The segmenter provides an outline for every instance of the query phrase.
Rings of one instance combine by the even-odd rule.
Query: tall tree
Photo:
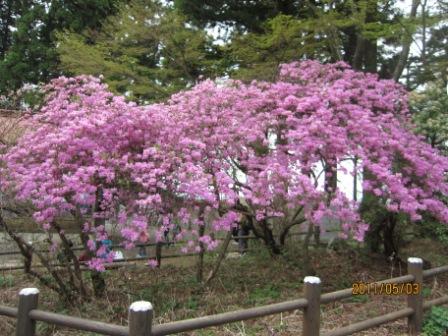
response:
[[[281,0],[261,0],[251,1],[229,0],[196,0],[192,1],[186,0],[173,0],[174,6],[180,10],[195,24],[201,27],[216,26],[221,24],[229,26],[239,31],[243,31],[261,33],[264,31],[264,25],[267,20],[281,14],[286,15],[299,15],[304,11],[310,11],[302,5],[307,1]]]
[[[75,75],[82,74],[103,75],[106,81],[114,92],[127,95],[129,99],[144,101],[158,100],[193,84],[201,75],[209,77],[221,73],[220,60],[217,60],[219,50],[213,45],[210,37],[202,30],[187,25],[183,16],[155,1],[135,1],[122,7],[118,15],[108,18],[98,33],[87,32],[83,35],[70,32],[58,35],[59,41],[57,50],[61,60],[61,69]]]
[[[0,60],[2,60],[6,51],[9,47],[11,43],[11,37],[12,33],[10,27],[12,27],[14,23],[14,19],[15,7],[16,2],[12,0],[4,0],[0,2]]]
[[[437,148],[442,151],[445,155],[448,154],[448,148],[447,144],[448,138],[448,95],[446,91],[446,84],[441,81],[429,83],[424,91],[413,93],[411,104],[413,115],[413,119],[417,126],[417,130],[420,134],[424,135],[427,141],[433,147]]]
[[[33,83],[46,82],[51,78],[59,74],[57,53],[55,51],[55,32],[66,28],[70,28],[79,31],[86,29],[96,29],[102,20],[108,15],[115,12],[116,6],[119,0],[81,0],[76,2],[60,0],[27,0],[9,1],[3,1],[0,10],[0,32],[1,36],[0,47],[0,93],[5,93],[11,90],[17,90],[25,83]]]
[[[398,57],[398,60],[393,73],[393,79],[398,82],[406,66],[410,51],[410,47],[412,42],[413,35],[412,32],[407,31],[403,36],[402,41],[402,46],[401,51]],[[417,14],[417,10],[421,0],[412,0],[411,11],[410,9],[409,20],[415,20]]]
[[[422,46],[421,53],[410,58],[410,63],[407,69],[406,82],[408,89],[412,90],[426,83],[437,83],[437,85],[446,87],[448,83],[448,23],[443,22],[428,29],[427,35],[430,37],[424,40],[422,35]]]
[[[414,34],[422,24],[418,12],[421,1],[413,0],[406,9],[400,1],[372,0],[355,0],[340,2],[316,1],[254,1],[248,2],[222,1],[214,2],[205,0],[196,2],[177,0],[173,4],[185,13],[193,23],[208,27],[219,26],[227,27],[234,32],[232,39],[233,48],[236,52],[232,57],[243,78],[265,78],[266,73],[274,73],[277,59],[285,62],[297,59],[318,59],[324,61],[344,60],[356,69],[379,74],[381,78],[389,78],[400,79],[409,62],[410,47],[414,40]],[[426,24],[431,24],[442,10],[427,13]],[[280,42],[277,26],[282,25],[282,30],[288,38]],[[298,44],[297,40],[302,40],[302,44]],[[263,63],[266,68],[262,72]],[[310,53],[313,47],[317,48]]]

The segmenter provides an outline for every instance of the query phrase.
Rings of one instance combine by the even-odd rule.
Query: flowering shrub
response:
[[[7,166],[2,172],[8,180],[5,186],[14,189],[19,199],[30,199],[36,207],[35,218],[46,231],[52,227],[56,216],[73,213],[84,235],[99,241],[107,238],[107,231],[95,218],[115,218],[120,225],[123,242],[127,248],[147,240],[150,224],[157,227],[156,239],[161,240],[164,233],[178,225],[183,228],[178,237],[188,236],[191,242],[184,248],[185,252],[197,250],[199,241],[208,250],[218,245],[209,233],[230,230],[244,217],[261,236],[273,223],[284,231],[305,221],[320,226],[323,216],[341,220],[344,236],[362,240],[368,227],[359,217],[357,203],[350,200],[339,190],[320,190],[317,186],[319,165],[335,167],[344,160],[356,158],[359,162],[358,168],[369,173],[362,186],[382,198],[389,211],[406,213],[412,221],[418,221],[425,210],[446,224],[448,220],[448,210],[436,195],[447,194],[448,187],[444,177],[447,161],[415,134],[408,117],[407,96],[403,88],[392,81],[380,80],[374,75],[353,71],[344,63],[322,65],[313,61],[281,65],[279,81],[273,83],[229,81],[221,86],[207,79],[191,89],[174,95],[166,103],[140,107],[110,93],[105,85],[94,77],[58,78],[47,85],[47,101],[39,113],[30,119],[27,134],[3,158]],[[89,262],[92,268],[103,270],[102,262],[114,257],[105,255],[105,250],[95,249],[96,256]],[[209,222],[209,231],[204,234],[197,229]],[[88,218],[86,208],[95,208],[93,219]],[[327,178],[336,171],[326,171]],[[86,249],[94,243],[86,241]]]

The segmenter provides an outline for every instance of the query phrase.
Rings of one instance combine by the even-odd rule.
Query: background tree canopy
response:
[[[410,47],[417,32],[421,35],[419,44],[434,45],[440,30],[439,24],[446,19],[446,5],[444,1],[432,2],[408,1],[404,4],[398,1],[363,0],[338,2],[320,1],[206,1],[194,1],[174,0],[174,6],[184,12],[192,22],[203,27],[223,26],[233,31],[231,47],[234,60],[240,67],[239,75],[244,78],[271,76],[277,63],[305,58],[326,61],[344,60],[356,69],[379,73],[382,78],[392,78],[398,80],[407,66]],[[430,54],[428,49],[419,56],[418,60]]]
[[[447,34],[446,1],[414,0],[405,1],[355,0],[341,2],[319,1],[276,1],[272,0],[254,1],[185,1],[102,0],[69,2],[60,0],[3,0],[0,7],[0,93],[4,94],[28,84],[44,83],[58,75],[101,74],[116,93],[126,93],[129,100],[148,101],[161,99],[196,82],[199,77],[231,76],[245,80],[260,79],[272,80],[279,64],[296,60],[313,59],[328,62],[343,60],[356,69],[376,73],[382,78],[401,79],[411,90],[433,80],[446,81],[447,58],[446,39]]]
[[[131,100],[148,101],[164,98],[177,91],[193,84],[199,76],[212,77],[219,73],[221,60],[218,59],[219,51],[212,43],[212,39],[206,32],[186,23],[185,18],[174,10],[155,2],[141,1],[134,1],[129,4],[123,5],[117,15],[105,20],[100,32],[90,30],[82,34],[66,32],[58,35],[59,41],[57,50],[60,56],[62,68],[71,74],[84,74],[103,75],[113,91],[127,95]]]
[[[79,32],[85,29],[99,29],[102,19],[116,11],[118,0],[83,0],[74,2],[59,0],[6,0],[0,2],[0,94],[19,89],[25,83],[33,83],[46,82],[50,79],[61,74],[58,57],[55,51],[55,34],[57,30],[68,29]]]

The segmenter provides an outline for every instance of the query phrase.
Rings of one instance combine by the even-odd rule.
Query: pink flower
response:
[[[152,268],[156,268],[158,265],[158,261],[154,259],[150,259],[148,262],[148,266]]]
[[[99,272],[101,272],[105,271],[104,260],[101,258],[93,258],[87,262],[87,265],[89,268]]]
[[[388,210],[407,214],[413,221],[418,221],[425,211],[444,223],[448,222],[448,207],[437,197],[448,194],[448,185],[445,176],[448,166],[448,160],[414,134],[408,111],[406,91],[401,85],[389,80],[380,80],[377,76],[352,70],[346,63],[322,64],[316,61],[304,61],[281,65],[279,79],[275,82],[251,82],[229,81],[224,85],[218,85],[210,80],[204,80],[191,88],[175,94],[166,102],[144,106],[139,106],[111,93],[102,81],[91,76],[61,77],[53,80],[47,87],[45,105],[29,119],[27,133],[0,158],[1,189],[11,188],[19,200],[31,201],[35,208],[34,218],[46,231],[57,217],[79,211],[84,217],[97,205],[93,215],[95,220],[117,223],[122,245],[129,248],[148,240],[149,232],[155,232],[155,241],[163,241],[165,232],[191,240],[185,251],[193,251],[201,241],[209,251],[216,248],[217,242],[210,237],[211,233],[230,230],[246,219],[275,225],[283,219],[290,220],[299,206],[303,206],[298,216],[316,224],[325,223],[324,219],[340,221],[345,236],[363,239],[367,225],[360,220],[358,205],[348,200],[337,186],[330,194],[319,187],[318,170],[323,165],[329,168],[320,175],[329,177],[346,157],[358,159],[358,172],[369,171],[368,178],[363,180],[363,188],[387,199]],[[84,232],[94,234],[94,239],[106,239],[109,233],[105,226],[96,227],[91,223],[82,227]],[[197,231],[205,225],[207,232],[201,239]],[[92,268],[101,268],[100,261],[91,260]],[[400,170],[396,166],[396,157],[400,157]]]
[[[87,242],[88,249],[91,251],[95,251],[96,249],[96,242],[94,240],[90,239]]]

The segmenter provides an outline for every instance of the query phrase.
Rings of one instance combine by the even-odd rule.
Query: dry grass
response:
[[[32,279],[18,272],[0,274],[0,304],[17,306],[17,293],[22,287],[37,286],[41,288],[40,305],[41,309],[124,325],[127,324],[127,308],[134,300],[150,300],[155,307],[156,323],[162,323],[287,300],[301,297],[302,280],[305,275],[301,267],[300,251],[294,250],[274,261],[268,256],[264,249],[256,249],[241,258],[228,258],[223,264],[220,275],[205,291],[200,291],[195,278],[194,257],[167,260],[160,270],[152,270],[143,265],[120,269],[105,273],[108,286],[106,297],[101,300],[88,302],[72,307],[67,307],[53,294],[38,284]],[[380,258],[373,258],[364,254],[360,250],[343,248],[338,251],[314,250],[312,264],[315,271],[322,279],[325,292],[350,287],[352,282],[378,280],[400,275],[400,269],[392,269]],[[322,330],[326,331],[375,316],[403,308],[405,304],[405,297],[378,296],[360,296],[324,306],[322,312]],[[301,334],[302,312],[296,312],[275,315],[256,320],[246,321],[184,334],[185,335],[230,335],[271,335],[285,336]],[[432,242],[423,249],[421,245],[429,242],[419,242],[414,249],[410,246],[408,252],[423,257],[433,262],[434,267],[446,260],[443,250]],[[406,320],[401,320],[364,332],[357,335],[406,335]],[[427,282],[424,294],[429,298],[436,297],[448,292],[448,276]],[[58,328],[38,323],[39,335],[89,336],[93,334]],[[2,317],[0,321],[0,335],[14,335],[14,320]],[[208,256],[206,262],[207,267],[212,266],[213,256]]]

